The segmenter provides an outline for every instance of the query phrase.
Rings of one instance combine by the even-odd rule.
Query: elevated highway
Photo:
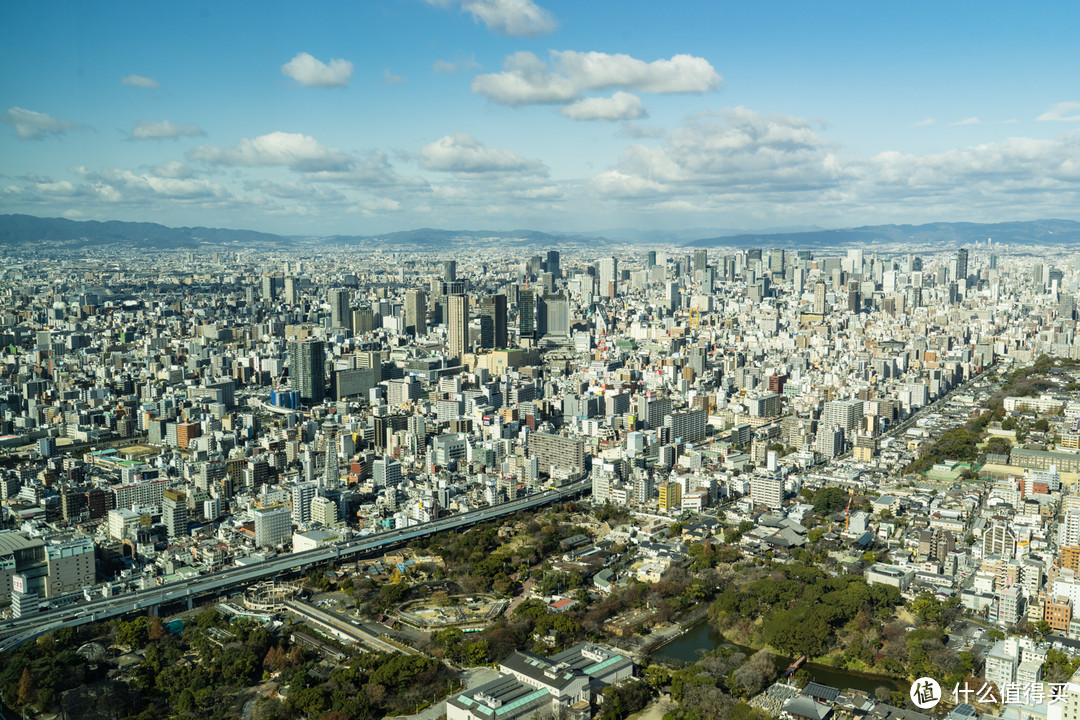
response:
[[[42,634],[63,627],[71,627],[139,612],[149,612],[161,606],[176,603],[186,603],[190,609],[198,597],[237,590],[256,582],[303,571],[315,565],[337,562],[374,553],[399,544],[437,533],[458,530],[522,511],[573,498],[592,487],[587,479],[505,503],[447,517],[430,522],[360,537],[299,553],[284,554],[256,565],[229,568],[162,586],[82,603],[17,619],[0,629],[0,652],[6,652]]]

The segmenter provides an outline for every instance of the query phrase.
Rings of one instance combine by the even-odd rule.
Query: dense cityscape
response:
[[[0,689],[8,709],[68,717],[159,717],[161,712],[252,718],[413,716],[429,718],[624,717],[637,710],[679,718],[974,716],[1065,718],[1080,704],[1080,619],[1071,612],[1080,598],[1080,370],[1075,335],[1080,257],[988,240],[963,248],[614,247],[599,257],[580,247],[476,254],[322,248],[179,250],[134,254],[104,247],[53,255],[11,252],[3,271],[2,478]],[[913,680],[936,680],[941,704],[917,706]]]

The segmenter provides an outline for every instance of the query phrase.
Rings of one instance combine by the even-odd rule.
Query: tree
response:
[[[25,706],[35,701],[37,697],[36,685],[28,667],[24,667],[18,686],[18,703]]]
[[[165,636],[166,632],[164,625],[160,617],[155,615],[152,619],[148,630],[147,637],[148,641],[157,641],[161,639]]]

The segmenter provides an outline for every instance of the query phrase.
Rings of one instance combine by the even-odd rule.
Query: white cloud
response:
[[[132,131],[130,135],[131,139],[163,139],[200,136],[205,135],[205,131],[193,124],[175,124],[166,119],[158,122],[150,121],[140,121]]]
[[[595,90],[610,88],[621,88],[651,93],[701,93],[721,88],[723,79],[706,59],[685,54],[678,54],[669,59],[662,59],[647,63],[625,54],[611,54],[596,52],[552,51],[554,65],[582,89]]]
[[[296,172],[337,172],[350,170],[354,163],[353,159],[343,151],[321,145],[312,137],[300,134],[276,131],[253,139],[242,138],[234,149],[225,149],[208,145],[199,146],[187,152],[189,160],[225,165],[258,167],[275,166],[284,166]]]
[[[633,143],[624,152],[616,167],[593,178],[592,185],[600,194],[617,197],[640,197],[661,194],[698,193],[710,188],[722,188],[725,193],[746,193],[821,189],[835,184],[844,173],[826,144],[813,130],[807,120],[783,115],[766,116],[743,107],[724,110],[720,115],[700,114],[691,118],[656,148]]]
[[[962,126],[981,125],[982,121],[977,117],[969,117],[949,124],[952,126]]]
[[[497,103],[514,106],[529,104],[565,104],[582,100],[582,92],[610,89],[655,93],[702,93],[720,88],[723,80],[707,60],[689,55],[676,55],[669,59],[646,62],[624,54],[586,53],[571,51],[551,51],[551,67],[530,51],[519,51],[504,59],[503,72],[478,75],[473,79],[471,90]]]
[[[573,120],[597,120],[612,121],[637,119],[647,115],[644,105],[638,97],[632,94],[620,91],[608,98],[600,97],[584,98],[562,108],[560,112]]]
[[[521,51],[508,56],[504,61],[503,72],[476,76],[471,83],[471,89],[497,103],[508,105],[539,104],[561,104],[576,100],[581,90],[568,78],[553,73],[539,57],[529,51]]]
[[[133,74],[121,78],[121,82],[125,85],[150,89],[159,89],[160,85],[155,79]]]
[[[1045,122],[1049,121],[1066,122],[1076,122],[1080,121],[1080,102],[1062,102],[1054,104],[1051,109],[1037,117],[1035,120]]]
[[[534,174],[547,172],[545,167],[536,162],[525,160],[509,150],[489,148],[470,135],[462,133],[445,136],[423,147],[420,152],[420,164],[427,169],[449,172],[464,173],[491,173],[522,172]]]
[[[385,67],[383,73],[384,82],[391,84],[401,84],[405,81],[402,76],[394,74],[389,67]]]
[[[63,135],[67,130],[83,128],[83,126],[54,118],[46,114],[15,106],[8,109],[4,115],[0,117],[0,121],[14,126],[17,136],[22,139],[31,140],[39,140],[48,135]]]
[[[302,85],[312,87],[343,87],[347,85],[353,75],[354,67],[353,63],[343,59],[332,59],[327,65],[306,52],[300,52],[291,60],[282,66],[282,74],[295,80]]]
[[[936,119],[932,117],[928,117],[918,122],[914,123],[913,127],[922,127],[931,126],[936,124]]]
[[[552,14],[531,0],[456,0],[426,0],[429,4],[441,7],[447,7],[458,4],[463,12],[469,13],[475,21],[483,22],[489,29],[498,34],[510,36],[537,36],[553,32],[559,25]]]

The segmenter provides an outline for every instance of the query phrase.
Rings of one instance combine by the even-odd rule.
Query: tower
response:
[[[461,294],[449,296],[448,350],[451,355],[459,358],[469,350],[468,334],[469,318],[468,296]]]

